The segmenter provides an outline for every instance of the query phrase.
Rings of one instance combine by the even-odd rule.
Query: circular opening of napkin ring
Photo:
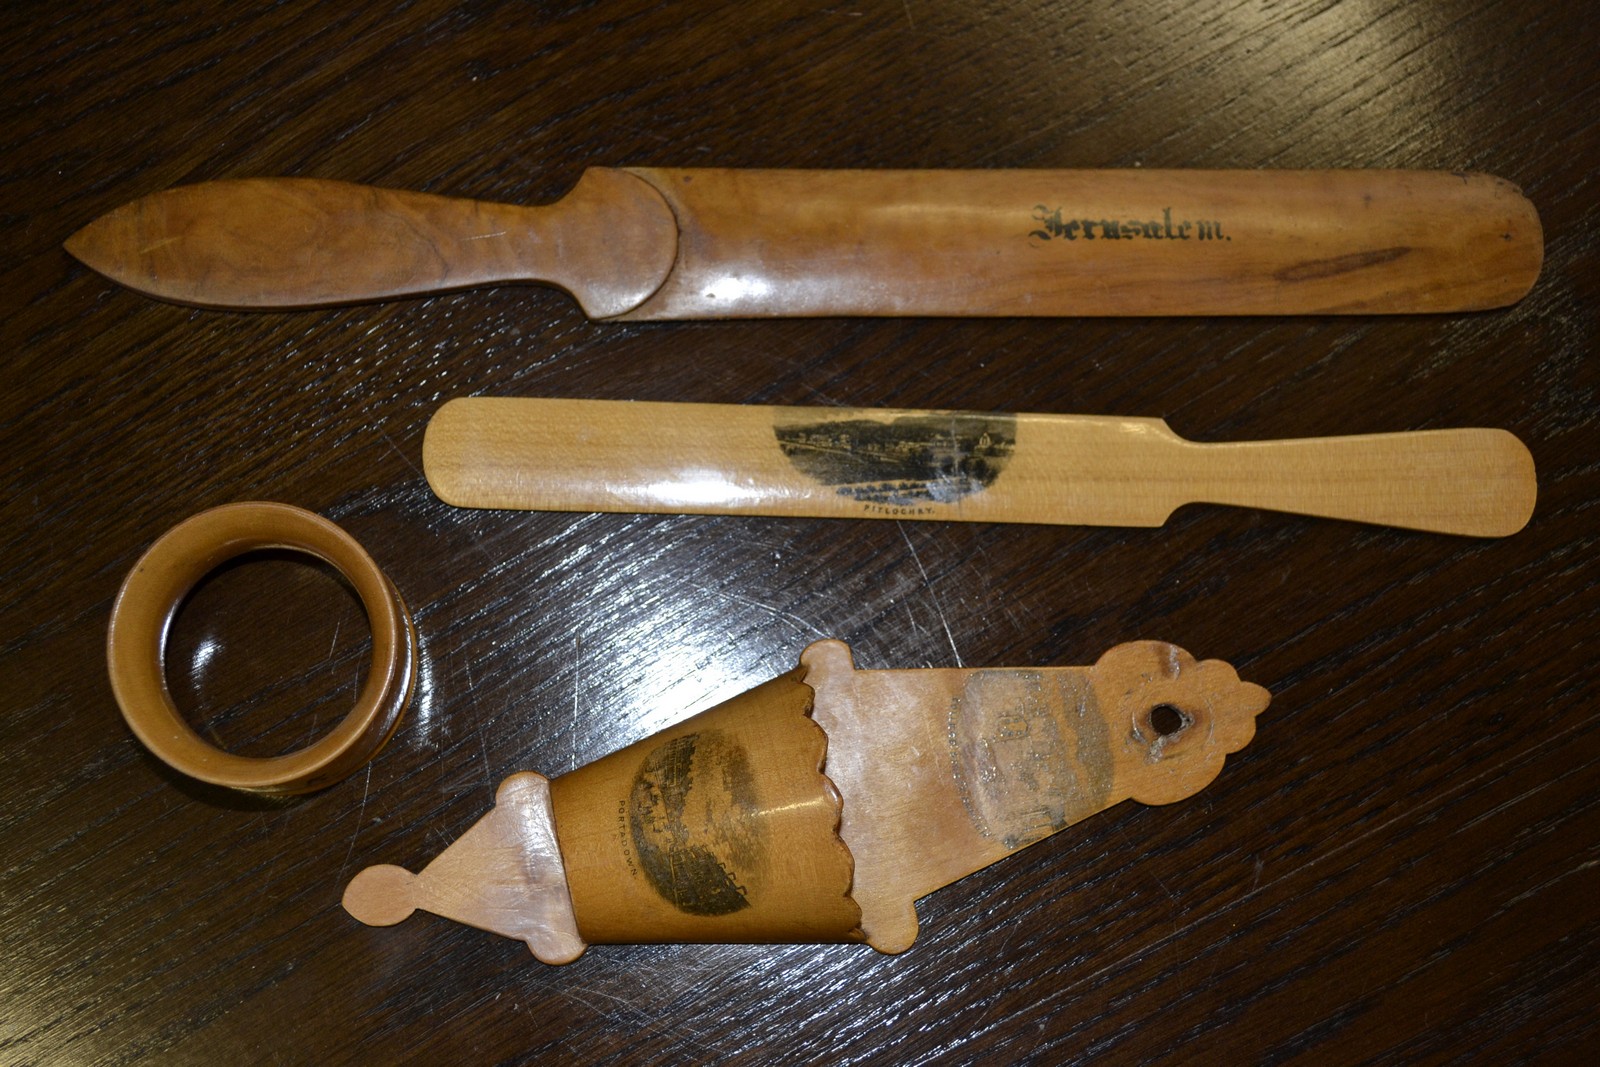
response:
[[[288,794],[315,792],[354,772],[375,756],[396,729],[415,685],[417,653],[413,623],[399,594],[360,545],[336,525],[309,511],[276,502],[245,502],[210,509],[183,521],[153,543],[125,580],[113,606],[107,641],[108,668],[114,695],[131,730],[152,753],[175,770],[205,783],[259,793]],[[325,736],[303,749],[278,757],[252,758],[226,752],[201,738],[177,709],[165,681],[164,654],[170,625],[185,597],[207,575],[227,561],[255,550],[294,550],[327,562],[352,585],[365,608],[372,634],[373,662],[353,711]]]

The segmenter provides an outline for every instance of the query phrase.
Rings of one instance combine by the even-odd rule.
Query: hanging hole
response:
[[[1164,703],[1153,707],[1148,715],[1152,728],[1159,736],[1169,737],[1179,732],[1191,722],[1190,718],[1174,705]]]

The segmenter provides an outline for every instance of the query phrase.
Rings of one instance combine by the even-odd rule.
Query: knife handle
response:
[[[1530,519],[1537,495],[1533,457],[1519,439],[1504,430],[1471,428],[1292,440],[1203,444],[1185,441],[1179,468],[1185,479],[1184,502],[1232,505],[1467,536],[1499,537],[1518,532]]]
[[[670,208],[648,183],[621,170],[589,169],[563,199],[545,206],[510,205],[316,179],[243,179],[178,187],[137,200],[91,223],[66,241],[67,250],[88,265],[155,296],[182,304],[236,309],[315,307],[363,302],[511,282],[542,282],[567,290],[591,317],[614,316],[637,306],[661,286],[677,254],[677,226]]]

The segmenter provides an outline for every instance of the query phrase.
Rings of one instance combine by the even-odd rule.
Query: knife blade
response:
[[[517,206],[313,179],[268,178],[209,182],[157,192],[108,213],[70,237],[65,247],[85,264],[123,285],[161,299],[203,307],[275,309],[358,303],[506,283],[543,283],[566,289],[593,319],[647,320],[790,316],[1086,316],[1440,312],[1491,308],[1515,302],[1533,285],[1543,259],[1538,213],[1514,185],[1480,174],[1383,170],[1263,171],[1100,170],[876,171],[591,168],[564,198],[544,206]]]
[[[473,397],[448,400],[430,420],[423,446],[424,473],[437,496],[455,506],[568,511],[740,514],[1161,527],[1176,508],[1188,503],[1225,504],[1469,536],[1506,536],[1524,527],[1538,495],[1532,455],[1514,435],[1499,429],[1454,429],[1292,440],[1201,443],[1182,439],[1160,419],[888,409]]]

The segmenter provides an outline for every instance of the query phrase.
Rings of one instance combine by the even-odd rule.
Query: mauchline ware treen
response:
[[[364,923],[391,926],[419,908],[524,941],[544,963],[569,963],[590,944],[654,942],[863,942],[889,954],[908,949],[918,933],[915,900],[1125,799],[1160,805],[1187,798],[1213,780],[1227,756],[1248,744],[1269,695],[1219,660],[1198,661],[1174,645],[1152,641],[1118,645],[1088,668],[857,670],[847,645],[830,639],[807,647],[798,669],[554,780],[526,771],[501,783],[493,810],[417,874],[391,864],[365,869],[345,889],[344,907]]]
[[[1524,527],[1537,495],[1533,457],[1516,437],[1499,429],[1459,429],[1294,440],[1200,443],[1180,439],[1160,419],[888,409],[635,402],[481,397],[447,401],[431,419],[423,446],[423,468],[433,490],[448,503],[466,507],[582,511],[741,514],[854,518],[1161,526],[1176,508],[1190,502],[1230,504],[1461,535],[1506,536]]]
[[[102,274],[144,293],[179,303],[222,308],[286,308],[355,303],[512,282],[540,282],[562,287],[594,318],[634,320],[799,316],[1045,316],[1364,314],[1462,311],[1503,306],[1519,299],[1538,277],[1544,249],[1537,213],[1514,185],[1488,175],[1402,170],[1109,170],[873,171],[593,168],[559,202],[531,208],[315,179],[270,178],[215,181],[153,193],[98,218],[67,240],[67,250]]]

